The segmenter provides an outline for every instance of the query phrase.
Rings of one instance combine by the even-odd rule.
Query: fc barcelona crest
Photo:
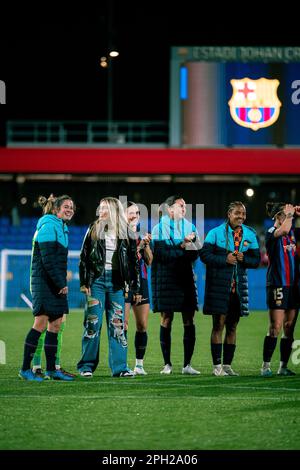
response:
[[[275,79],[271,80],[270,79],[262,78],[255,80],[248,78],[241,79],[232,79],[230,82],[233,88],[233,93],[229,103],[231,116],[236,123],[241,126],[250,128],[255,131],[261,128],[270,126],[278,119],[281,103],[278,98],[277,91],[279,81]]]

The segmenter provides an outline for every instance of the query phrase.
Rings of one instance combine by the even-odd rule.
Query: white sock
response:
[[[41,365],[35,365],[32,367],[32,371],[34,372],[38,369],[41,369],[42,368]]]
[[[56,370],[60,370],[61,368],[61,366],[60,365],[56,365],[55,368]]]
[[[136,366],[144,367],[143,366],[143,359],[136,359]]]
[[[263,362],[262,367],[263,369],[267,369],[270,368],[270,362]]]

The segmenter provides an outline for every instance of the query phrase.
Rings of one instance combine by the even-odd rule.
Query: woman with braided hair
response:
[[[284,330],[280,342],[280,363],[277,374],[283,376],[291,376],[296,374],[287,367],[292,348],[294,328],[296,323],[299,305],[298,278],[299,261],[296,248],[296,239],[293,224],[294,215],[300,216],[300,206],[293,206],[292,204],[281,202],[277,203],[269,202],[266,205],[266,214],[274,220],[274,225],[266,232],[266,247],[269,263],[267,274],[267,303],[269,310],[269,325],[268,332],[264,339],[263,350],[263,362],[260,374],[264,377],[268,377],[272,376],[272,371],[270,367],[271,359],[277,344],[277,338],[281,330]]]
[[[236,346],[236,330],[240,317],[249,315],[248,300],[248,287],[247,268],[255,268],[259,267],[260,257],[259,243],[254,229],[243,224],[246,218],[246,209],[243,203],[239,201],[234,201],[229,204],[227,212],[227,221],[208,232],[200,253],[200,258],[206,266],[206,277],[203,313],[212,315],[213,324],[211,336],[211,351],[213,363],[213,376],[239,375],[231,368]],[[224,326],[226,331],[223,346],[222,337]],[[222,363],[222,348],[223,350],[223,366]]]

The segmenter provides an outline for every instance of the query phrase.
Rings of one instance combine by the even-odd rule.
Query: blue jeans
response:
[[[99,359],[99,355],[100,339],[104,309],[106,312],[106,316],[109,350],[108,357],[112,375],[118,375],[120,372],[128,370],[127,361],[127,341],[125,337],[124,330],[125,301],[123,289],[114,286],[113,281],[113,271],[106,270],[99,278],[95,279],[91,287],[91,296],[87,297],[84,320],[84,330],[82,340],[82,356],[76,367],[80,372],[85,371],[94,371],[98,365]]]

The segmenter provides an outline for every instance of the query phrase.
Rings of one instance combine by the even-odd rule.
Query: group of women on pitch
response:
[[[97,219],[89,226],[82,245],[79,268],[80,288],[86,299],[84,315],[81,357],[76,366],[80,377],[91,378],[98,365],[102,323],[105,311],[109,347],[108,356],[110,369],[114,377],[130,377],[147,374],[144,368],[144,357],[147,345],[147,324],[150,307],[149,287],[151,284],[153,312],[160,312],[160,342],[164,363],[161,374],[172,374],[171,349],[171,334],[174,312],[181,312],[183,324],[183,345],[184,353],[182,374],[195,376],[201,374],[191,364],[196,338],[194,315],[199,308],[194,266],[198,257],[206,266],[206,275],[203,313],[212,316],[211,349],[214,376],[239,375],[231,366],[236,348],[236,330],[240,317],[249,315],[247,268],[258,268],[260,261],[259,241],[253,228],[245,225],[246,209],[241,201],[230,202],[224,223],[209,231],[201,247],[196,227],[186,218],[186,203],[180,194],[168,198],[160,207],[160,220],[150,233],[141,234],[139,230],[140,211],[137,203],[127,202],[124,206],[117,198],[107,197],[101,199],[97,211]],[[67,288],[68,223],[74,215],[75,205],[71,197],[66,195],[56,197],[40,198],[43,214],[38,222],[33,242],[31,269],[31,289],[35,321],[25,340],[23,364],[19,374],[22,379],[40,381],[47,379],[72,381],[76,376],[61,368],[60,361],[62,334],[68,309]],[[264,340],[261,375],[267,377],[272,375],[270,364],[278,336],[283,328],[280,344],[280,364],[277,374],[286,376],[295,374],[287,366],[291,352],[299,302],[299,267],[297,251],[297,225],[300,207],[285,203],[267,203],[267,213],[275,222],[266,235],[266,246],[269,262],[267,277],[267,299],[270,321],[269,331]],[[127,329],[131,306],[134,313],[136,326],[135,339],[136,363],[133,371],[127,365]],[[41,352],[43,348],[46,356],[46,372],[41,369]],[[151,264],[151,283],[148,283],[148,268]]]

